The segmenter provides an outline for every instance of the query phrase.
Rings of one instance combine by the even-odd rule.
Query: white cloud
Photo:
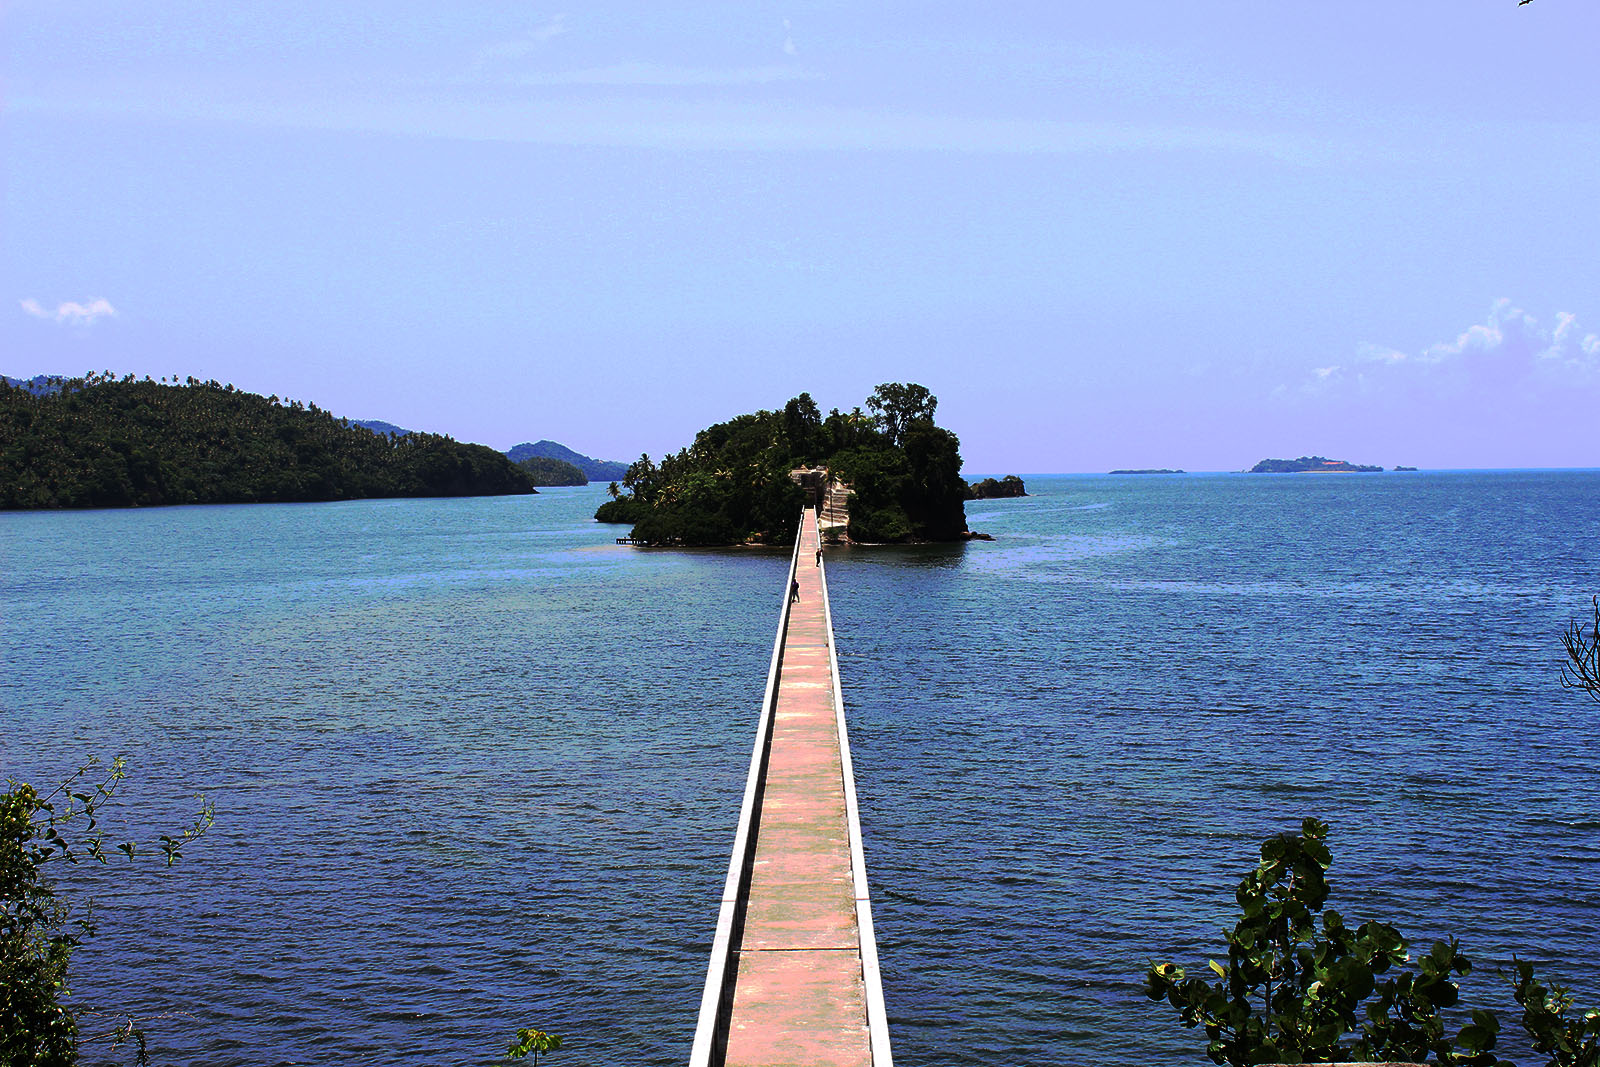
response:
[[[782,49],[785,54],[791,56],[796,56],[798,52],[792,36],[792,26],[790,20],[786,18],[783,21],[785,36],[782,46]]]
[[[19,301],[22,310],[30,316],[51,321],[64,325],[87,327],[103,317],[114,317],[117,313],[109,301],[100,297],[87,303],[62,302],[53,309],[45,307],[32,297]]]
[[[1317,394],[1335,391],[1366,393],[1393,392],[1431,393],[1504,391],[1529,396],[1545,387],[1600,387],[1600,334],[1582,332],[1574,313],[1556,312],[1554,325],[1548,327],[1504,297],[1493,304],[1484,322],[1468,326],[1454,338],[1413,353],[1371,343],[1362,347],[1352,362],[1312,369],[1302,383],[1302,392]]]
[[[626,63],[603,67],[572,71],[517,74],[504,80],[509,84],[527,86],[549,85],[638,86],[644,87],[721,86],[766,84],[785,81],[805,81],[821,79],[820,73],[796,67],[775,65],[740,68],[690,68],[648,63]]]
[[[492,63],[520,59],[541,49],[555,38],[568,32],[565,24],[566,14],[556,14],[521,37],[488,45],[479,50],[475,58],[475,66],[480,68]]]

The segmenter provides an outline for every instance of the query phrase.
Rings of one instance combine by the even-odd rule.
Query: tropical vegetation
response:
[[[574,464],[562,460],[539,456],[532,456],[516,461],[516,466],[528,474],[534,486],[541,487],[580,486],[587,485],[589,480],[584,471]]]
[[[808,392],[798,395],[780,409],[743,415],[700,431],[690,445],[656,463],[646,454],[633,464],[596,514],[598,521],[631,524],[633,539],[655,545],[792,544],[801,505],[816,493],[791,479],[791,471],[826,471],[825,478],[849,486],[849,537],[858,542],[883,543],[958,540],[967,534],[964,506],[968,486],[962,481],[958,437],[934,423],[937,399],[921,384],[888,383],[878,386],[864,404],[846,413],[833,408],[825,418]]]
[[[363,498],[492,495],[534,492],[533,479],[496,450],[434,434],[379,435],[310,404],[254,394],[212,381],[160,382],[103,374],[52,382],[55,388],[43,390],[0,383],[0,508],[126,507],[150,505],[347,500]]]

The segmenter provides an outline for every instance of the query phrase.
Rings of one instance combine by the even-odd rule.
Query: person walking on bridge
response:
[[[800,586],[798,580],[794,579],[791,583],[790,592],[790,603],[800,601]]]

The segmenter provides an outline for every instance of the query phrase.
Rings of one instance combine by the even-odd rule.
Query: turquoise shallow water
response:
[[[79,994],[129,1011],[190,1013],[155,1025],[158,1063],[485,1063],[516,1026],[535,1023],[570,1037],[556,1064],[675,1064],[685,1061],[781,591],[782,553],[629,551],[587,518],[600,496],[587,488],[525,498],[1,515],[0,760],[6,773],[42,780],[87,753],[131,755],[126,819],[153,828],[177,824],[199,789],[218,803],[219,825],[176,871],[85,880],[101,899],[102,932],[80,958]],[[1139,995],[1139,974],[1151,955],[1203,963],[1259,839],[1315,813],[1334,824],[1335,902],[1349,918],[1386,917],[1421,939],[1452,931],[1489,967],[1517,951],[1582,984],[1600,935],[1600,706],[1558,688],[1559,631],[1600,589],[1600,473],[1029,478],[1033,498],[968,505],[994,544],[836,552],[829,569],[893,1039],[899,1064],[1204,1062],[1196,1040]],[[1469,983],[1486,1001],[1506,998],[1487,972]]]

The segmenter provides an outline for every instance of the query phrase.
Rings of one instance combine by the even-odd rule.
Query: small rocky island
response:
[[[1166,475],[1187,473],[1182,469],[1118,469],[1107,472],[1112,475]]]
[[[1333,460],[1320,456],[1303,456],[1296,459],[1266,459],[1258,462],[1248,473],[1313,473],[1322,472],[1345,473],[1360,473],[1381,472],[1385,469],[1380,466],[1353,464],[1344,460]]]
[[[795,541],[801,504],[819,503],[824,536],[868,544],[970,540],[964,509],[970,488],[962,478],[958,437],[933,422],[938,398],[916,383],[886,383],[877,387],[861,409],[832,410],[824,417],[808,392],[793,398],[781,409],[742,415],[699,431],[692,444],[656,463],[646,454],[630,466],[595,514],[596,521],[632,525],[625,543],[664,547],[717,546],[748,544],[788,545]]]
[[[1023,480],[1017,475],[1007,475],[1003,479],[985,478],[977,482],[969,483],[967,489],[967,499],[991,499],[1024,497],[1028,495]]]

